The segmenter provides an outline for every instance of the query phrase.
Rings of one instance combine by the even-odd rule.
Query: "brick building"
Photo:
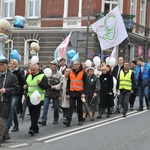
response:
[[[150,9],[150,4],[149,0],[0,0],[0,17],[8,20],[12,25],[12,32],[10,37],[11,43],[4,47],[6,55],[9,59],[9,54],[12,49],[19,49],[22,59],[21,65],[26,65],[28,61],[29,57],[29,48],[32,41],[38,42],[41,48],[39,54],[39,58],[41,62],[45,65],[47,65],[49,61],[53,59],[54,51],[56,48],[71,31],[73,31],[73,35],[71,41],[69,45],[69,49],[74,49],[78,52],[83,60],[86,56],[86,50],[94,50],[96,56],[100,51],[103,55],[108,55],[111,53],[111,49],[101,52],[99,43],[95,34],[89,26],[89,32],[87,26],[103,16],[116,6],[118,6],[126,22],[126,26],[128,30],[129,39],[125,41],[118,46],[118,55],[123,56],[128,60],[138,56],[138,52],[139,46],[143,49],[144,58],[148,61],[148,54],[150,46],[149,36],[149,32],[150,22],[148,18],[150,14],[149,7]],[[25,17],[26,21],[25,26],[23,29],[13,27],[13,23],[15,15],[19,15]],[[86,35],[88,30],[88,36]]]

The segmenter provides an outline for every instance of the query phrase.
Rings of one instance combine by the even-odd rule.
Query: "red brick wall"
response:
[[[79,0],[69,0],[68,9],[68,17],[77,17],[78,16],[78,12],[79,8],[78,10],[79,6]]]
[[[63,25],[63,21],[42,21],[41,24],[42,27],[62,27]]]
[[[15,14],[16,15],[25,16],[25,0],[16,0]]]
[[[42,18],[56,18],[60,17],[61,18],[63,17],[64,9],[64,0],[42,0],[41,5],[41,14]]]

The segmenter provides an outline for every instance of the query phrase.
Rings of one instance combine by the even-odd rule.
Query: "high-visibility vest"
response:
[[[37,81],[38,80],[40,80],[41,81],[44,75],[45,74],[40,74],[36,76],[32,79],[32,75],[31,74],[27,77],[26,81],[28,85],[28,96],[30,97],[31,96],[33,92],[37,90],[40,94],[42,102],[43,100],[44,102],[45,91],[46,90],[44,90],[38,86]]]
[[[123,70],[121,70],[120,73],[119,81],[120,85],[119,83],[119,89],[131,90],[132,88],[132,79],[131,81],[132,70],[129,70],[129,71],[125,76]]]
[[[84,87],[82,76],[83,78],[83,71],[80,71],[77,76],[75,75],[73,71],[71,71],[70,74],[70,91],[82,91],[83,89],[83,85]]]

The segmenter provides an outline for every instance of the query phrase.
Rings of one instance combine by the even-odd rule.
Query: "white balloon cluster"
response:
[[[100,57],[96,56],[93,58],[93,62],[96,67],[100,65],[101,61]],[[91,67],[92,65],[92,61],[88,59],[89,60],[85,60],[87,61],[85,62],[87,67]]]
[[[116,62],[116,59],[112,57],[110,58],[111,57],[107,57],[106,60],[106,64],[111,65],[109,66],[114,66]]]

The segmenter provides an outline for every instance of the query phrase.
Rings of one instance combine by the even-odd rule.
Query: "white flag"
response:
[[[65,58],[66,57],[66,53],[68,48],[68,46],[72,32],[70,32],[70,33],[64,40],[56,49],[54,53],[54,59],[57,60],[62,59],[60,58]]]
[[[108,49],[115,46],[115,45],[119,45],[122,41],[128,37],[128,36],[123,20],[119,10],[118,7],[115,7],[113,10],[104,17],[96,22],[90,26],[92,26],[92,28],[97,35],[98,39],[99,39],[102,51],[103,50]]]
[[[116,46],[115,46],[110,56],[110,58],[116,58],[116,52],[117,54]]]

